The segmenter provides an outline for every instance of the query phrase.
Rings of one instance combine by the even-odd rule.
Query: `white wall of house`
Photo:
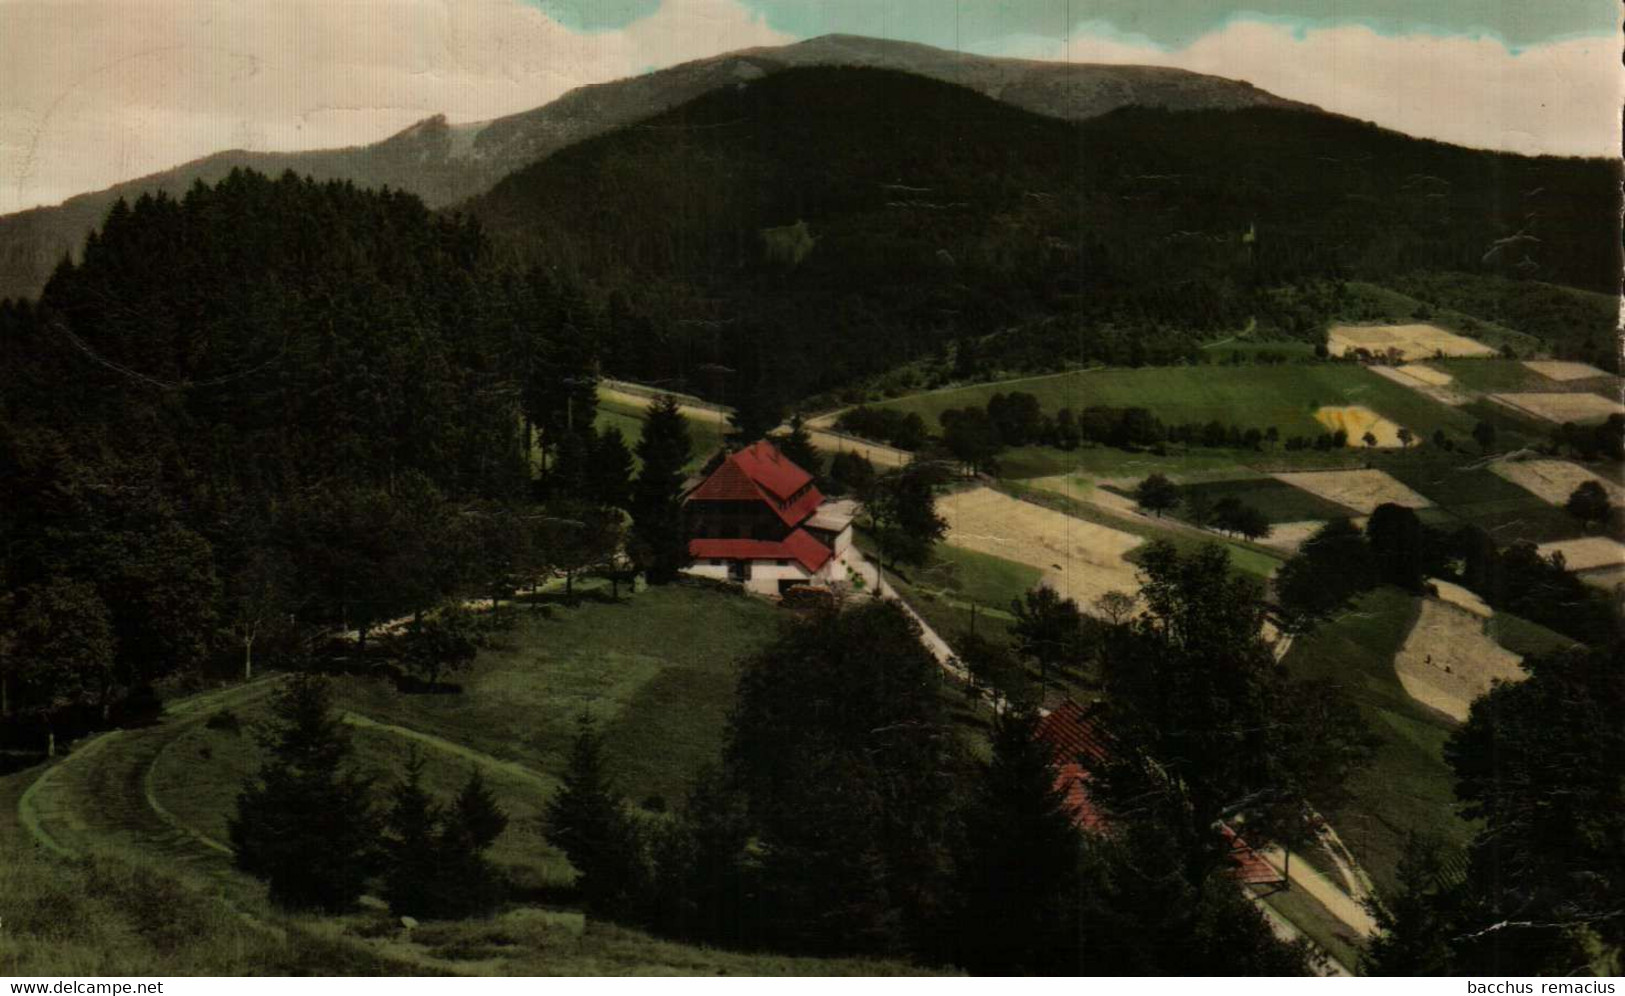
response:
[[[779,594],[779,581],[788,581],[809,582],[813,576],[794,560],[789,560],[783,564],[769,560],[751,561],[750,579],[746,583],[746,589],[754,593],[775,595]]]
[[[853,527],[849,524],[835,536],[832,546],[835,556],[838,557],[845,553],[852,545],[853,533]]]
[[[745,583],[746,590],[755,594],[779,595],[779,581],[812,582],[815,576],[805,570],[799,563],[792,559],[783,564],[770,560],[755,560],[750,562],[750,578]],[[702,559],[694,562],[686,568],[686,572],[696,576],[725,581],[730,580],[730,561]]]

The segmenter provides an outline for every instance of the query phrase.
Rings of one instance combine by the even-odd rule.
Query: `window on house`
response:
[[[775,561],[777,566],[784,567],[789,565],[789,561],[786,559],[779,559]]]

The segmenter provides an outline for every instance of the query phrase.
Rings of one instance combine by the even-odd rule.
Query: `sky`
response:
[[[1168,65],[1249,81],[1269,91],[1407,132],[1463,144],[1535,154],[1618,155],[1620,146],[1620,10],[1612,0],[1250,0],[1244,5],[1206,0],[0,0],[0,214],[54,202],[226,149],[291,150],[367,144],[440,112],[454,122],[479,121],[540,106],[579,84],[603,82],[746,46],[783,44],[833,31],[900,39],[976,53],[1062,61]]]

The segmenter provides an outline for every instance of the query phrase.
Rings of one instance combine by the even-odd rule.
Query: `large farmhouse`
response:
[[[797,585],[823,586],[845,575],[841,559],[851,545],[853,503],[825,500],[808,472],[784,457],[773,443],[764,440],[731,454],[684,498],[685,525],[689,539],[690,573],[742,583],[747,590],[762,594],[780,594]]]

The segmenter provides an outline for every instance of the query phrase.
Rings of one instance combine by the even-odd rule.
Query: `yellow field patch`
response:
[[[1397,434],[1400,427],[1365,406],[1320,407],[1315,413],[1316,419],[1330,431],[1343,430],[1347,435],[1347,447],[1364,447],[1364,435],[1369,432],[1376,440],[1376,445],[1380,447],[1400,447],[1401,443]]]
[[[1616,401],[1595,394],[1583,393],[1526,392],[1522,393],[1502,393],[1488,395],[1494,400],[1527,415],[1557,423],[1570,422],[1600,421],[1615,413],[1625,413],[1625,406]]]
[[[1271,476],[1323,498],[1367,514],[1380,505],[1390,503],[1412,508],[1426,508],[1432,503],[1383,471],[1372,469],[1357,470],[1278,473]]]
[[[1600,476],[1586,468],[1565,460],[1543,459],[1544,460],[1501,461],[1491,465],[1491,471],[1532,493],[1546,502],[1556,505],[1563,505],[1579,485],[1588,481],[1597,481],[1608,492],[1611,503],[1625,503],[1625,487],[1616,479],[1611,480]]]
[[[1362,348],[1375,357],[1393,360],[1413,360],[1430,358],[1440,354],[1447,356],[1495,356],[1495,349],[1477,341],[1431,325],[1409,323],[1408,325],[1336,326],[1328,334],[1328,351],[1333,356],[1346,356]]]
[[[1527,360],[1522,363],[1527,368],[1549,379],[1560,381],[1566,381],[1609,377],[1606,372],[1591,365],[1577,362],[1547,360],[1543,361]]]
[[[1561,553],[1569,571],[1586,571],[1598,569],[1613,569],[1625,564],[1625,546],[1608,537],[1591,536],[1578,539],[1555,541],[1539,545],[1537,549],[1542,556],[1550,557],[1555,553]]]
[[[1494,680],[1517,681],[1525,677],[1520,656],[1502,648],[1485,633],[1487,620],[1481,615],[1438,599],[1428,598],[1423,601],[1419,617],[1395,658],[1395,671],[1408,696],[1459,721],[1465,721],[1472,701],[1487,692]]]
[[[1139,588],[1135,567],[1124,556],[1144,541],[1138,536],[1085,521],[982,487],[941,497],[936,510],[948,523],[947,544],[1023,563],[1041,570],[1045,582],[1065,597],[1074,598],[1085,612],[1092,610],[1092,601],[1108,591],[1136,592]]]

